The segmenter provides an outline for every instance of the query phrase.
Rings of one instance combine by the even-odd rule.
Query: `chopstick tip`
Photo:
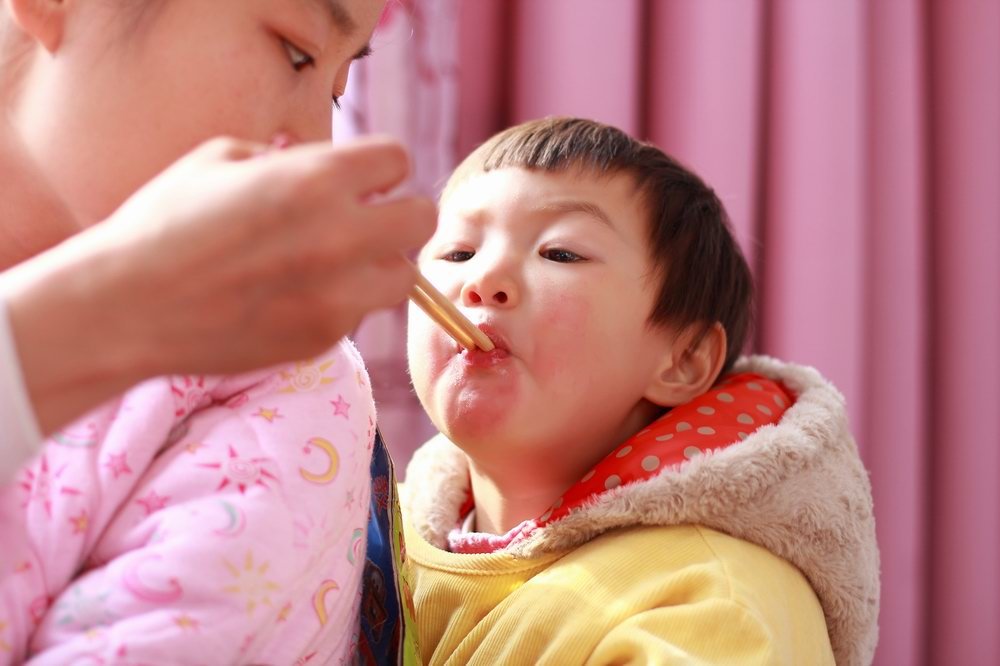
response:
[[[489,337],[484,332],[474,326],[469,332],[473,335],[476,344],[478,348],[486,352],[494,351],[495,345]]]

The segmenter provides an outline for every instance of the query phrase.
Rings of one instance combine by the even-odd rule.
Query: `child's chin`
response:
[[[512,408],[498,401],[478,396],[473,399],[466,399],[452,403],[441,414],[439,429],[447,434],[455,443],[489,440],[494,439],[506,432],[514,418]]]

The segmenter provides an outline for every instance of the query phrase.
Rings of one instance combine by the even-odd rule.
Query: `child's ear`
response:
[[[21,30],[33,38],[47,50],[51,53],[55,52],[62,42],[66,20],[67,6],[71,0],[4,0],[8,12]]]
[[[659,366],[648,387],[644,397],[651,402],[662,407],[673,407],[686,403],[710,389],[724,364],[727,352],[727,340],[725,330],[717,321],[705,331],[700,325],[692,325],[677,335],[672,345],[667,348]]]

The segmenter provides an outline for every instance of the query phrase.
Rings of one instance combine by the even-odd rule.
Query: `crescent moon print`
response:
[[[321,438],[315,437],[308,440],[307,445],[314,447],[325,453],[328,458],[328,466],[323,472],[316,474],[302,467],[299,468],[300,474],[307,482],[322,485],[328,484],[334,480],[339,470],[339,455],[335,447],[328,440]]]
[[[94,423],[88,423],[85,425],[79,426],[75,426],[59,431],[52,435],[52,440],[59,445],[72,448],[90,448],[96,445],[99,441],[98,434],[98,426]]]
[[[243,510],[230,502],[224,500],[219,502],[226,514],[228,522],[226,526],[222,528],[214,530],[214,534],[223,537],[237,537],[243,532],[246,526],[246,519]]]
[[[339,589],[339,585],[334,580],[326,580],[319,587],[313,598],[314,609],[321,625],[324,626],[328,619],[325,600],[328,593]]]
[[[99,666],[102,666],[106,663],[103,657],[96,653],[92,652],[90,653],[86,653],[77,657],[76,663],[81,665],[92,664]]]
[[[347,554],[348,562],[353,565],[359,560],[363,554],[363,550],[365,545],[364,540],[364,530],[360,528],[356,528],[353,532],[352,537],[352,542]]]
[[[180,583],[174,577],[168,580],[165,588],[156,588],[146,584],[140,574],[140,569],[148,562],[158,561],[163,558],[159,555],[152,555],[141,559],[127,569],[123,577],[123,585],[137,598],[155,604],[171,603],[180,599],[183,593]]]

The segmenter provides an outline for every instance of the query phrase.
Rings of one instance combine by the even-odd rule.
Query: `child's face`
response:
[[[645,212],[630,178],[622,175],[599,179],[581,172],[547,173],[510,168],[470,176],[443,204],[437,232],[421,253],[420,270],[498,343],[496,353],[464,352],[420,311],[411,307],[408,346],[411,375],[418,395],[436,427],[472,454],[517,453],[585,470],[616,444],[643,426],[656,408],[642,400],[660,359],[671,343],[669,332],[646,324],[654,303],[656,280],[651,278]]]
[[[39,48],[21,86],[23,92],[12,114],[29,150],[74,212],[88,223],[103,218],[148,179],[196,144],[218,134],[266,142],[282,131],[299,140],[320,140],[331,136],[332,97],[343,92],[352,59],[366,46],[385,0],[144,0],[150,7],[132,23],[131,14],[136,8],[117,0],[82,0],[69,4],[63,39],[52,55]],[[334,19],[330,6],[337,6],[353,27]]]

